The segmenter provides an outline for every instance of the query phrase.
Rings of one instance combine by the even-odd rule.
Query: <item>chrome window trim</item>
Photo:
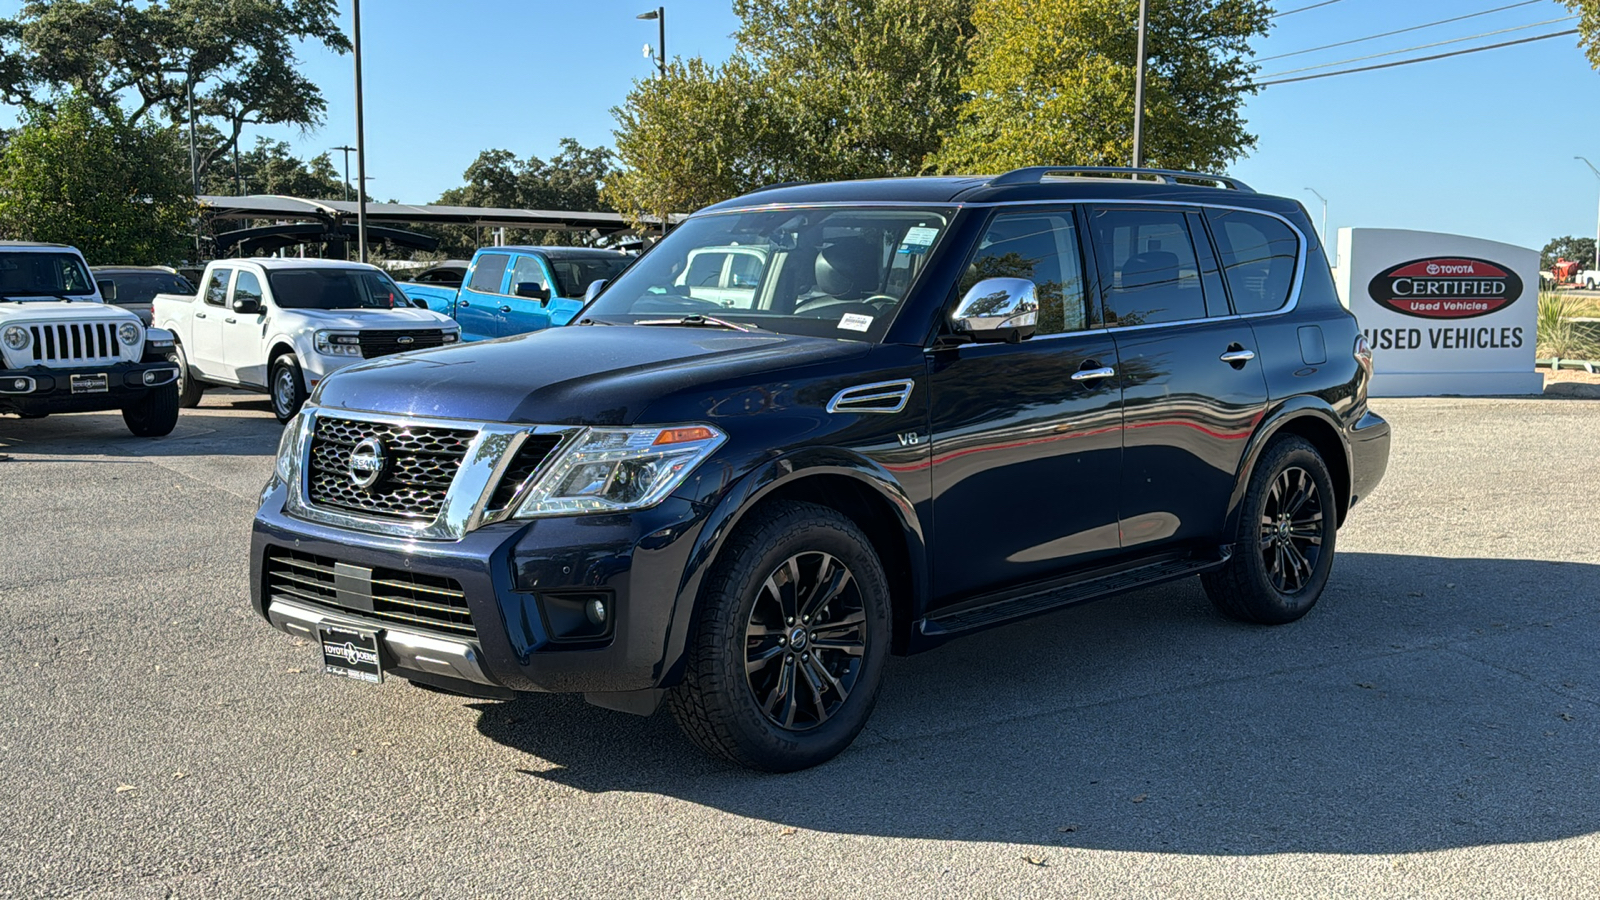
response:
[[[294,483],[288,486],[285,512],[295,518],[344,529],[418,540],[455,541],[481,526],[504,520],[506,514],[488,515],[486,506],[506,468],[528,435],[553,434],[565,437],[551,455],[565,448],[575,434],[585,429],[568,426],[520,425],[342,410],[331,408],[314,408],[303,418],[300,457],[296,463]],[[317,419],[324,417],[405,427],[439,428],[475,431],[438,515],[430,520],[400,521],[331,509],[311,503],[307,478]]]

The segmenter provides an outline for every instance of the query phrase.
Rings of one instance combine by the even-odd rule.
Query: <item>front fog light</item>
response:
[[[137,343],[140,337],[140,330],[138,326],[130,322],[131,323],[123,323],[118,330],[118,337],[123,344],[131,346]]]
[[[13,350],[19,351],[29,346],[31,338],[27,329],[18,325],[13,325],[5,328],[1,338],[5,346]]]
[[[619,429],[590,428],[569,444],[532,488],[515,515],[519,518],[569,514],[628,511],[648,508],[661,502],[727,439],[723,433],[708,425]]]
[[[590,624],[598,628],[604,629],[609,616],[604,600],[596,598],[588,601],[584,608],[586,617]]]

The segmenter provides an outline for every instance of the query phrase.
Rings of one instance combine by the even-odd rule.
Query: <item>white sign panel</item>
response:
[[[1539,279],[1537,251],[1492,241],[1455,235],[1392,229],[1343,228],[1339,230],[1337,283],[1341,299],[1354,315],[1373,348],[1375,373],[1370,393],[1377,396],[1541,394],[1544,377],[1534,370]]]

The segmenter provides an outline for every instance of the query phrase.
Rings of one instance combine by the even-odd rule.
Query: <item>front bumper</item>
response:
[[[178,368],[170,362],[160,361],[71,368],[54,368],[37,366],[21,369],[0,369],[0,412],[39,414],[97,411],[122,408],[142,398],[153,388],[170,384],[178,378]],[[73,393],[73,383],[96,380],[103,375],[106,390],[89,393]]]
[[[275,479],[269,484],[254,523],[251,554],[251,597],[256,610],[280,631],[314,638],[316,623],[326,620],[379,631],[385,669],[401,677],[454,689],[475,686],[490,697],[510,692],[630,693],[664,686],[677,660],[673,636],[685,633],[692,604],[683,600],[691,554],[704,522],[703,510],[675,497],[652,509],[629,515],[580,516],[494,524],[469,532],[459,541],[427,541],[356,532],[294,518],[283,512],[287,488]],[[348,570],[382,569],[458,582],[471,615],[471,633],[465,634],[378,618],[357,608],[307,600],[275,591],[268,576],[269,558],[290,551],[336,561]],[[603,596],[610,610],[609,632],[596,639],[563,640],[557,632],[558,606],[574,596]]]

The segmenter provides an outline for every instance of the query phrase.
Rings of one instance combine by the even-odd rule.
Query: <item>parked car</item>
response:
[[[766,248],[750,246],[731,245],[726,247],[711,247],[699,249],[690,255],[685,268],[673,282],[692,298],[713,301],[725,307],[749,308],[754,304],[755,288],[759,283],[768,255]]]
[[[105,304],[79,250],[67,245],[0,241],[0,412],[38,419],[54,413],[120,410],[128,429],[137,436],[152,437],[170,434],[178,420],[177,369],[166,358],[173,345],[170,333],[148,328],[132,312]]]
[[[439,286],[447,288],[459,288],[465,278],[470,265],[470,260],[446,260],[420,271],[413,277],[401,282],[402,288],[410,285],[429,286]]]
[[[133,312],[147,327],[153,323],[153,298],[158,293],[193,294],[195,286],[174,269],[162,266],[146,267],[122,266],[95,266],[91,271],[104,300]]]
[[[286,422],[297,413],[309,392],[333,371],[351,363],[407,350],[441,346],[458,341],[460,330],[447,316],[411,306],[395,283],[379,268],[365,264],[330,260],[257,258],[216,260],[207,266],[197,294],[158,294],[154,301],[154,317],[177,338],[171,355],[179,368],[179,400],[184,407],[197,406],[207,385],[224,385],[267,392],[277,418]]]
[[[253,605],[274,627],[312,641],[327,672],[375,682],[391,675],[465,694],[503,698],[534,691],[579,692],[596,705],[647,715],[664,701],[691,740],[714,755],[757,769],[784,771],[815,765],[847,748],[870,715],[888,657],[1085,601],[1195,575],[1222,614],[1255,623],[1289,623],[1313,609],[1329,578],[1340,524],[1386,473],[1391,429],[1367,404],[1372,353],[1336,292],[1325,252],[1300,202],[1256,193],[1232,179],[1188,173],[1040,167],[989,177],[914,178],[778,187],[698,211],[596,295],[573,325],[488,344],[463,345],[353,366],[324,381],[288,429],[255,519],[251,553]],[[761,248],[765,257],[748,306],[698,296],[681,275],[732,246]]]
[[[409,297],[430,309],[450,314],[460,324],[464,340],[471,341],[510,336],[567,324],[582,305],[587,285],[615,277],[633,258],[620,252],[585,248],[508,246],[481,249],[475,253],[462,283],[454,288],[444,284],[405,283],[400,286]]]

